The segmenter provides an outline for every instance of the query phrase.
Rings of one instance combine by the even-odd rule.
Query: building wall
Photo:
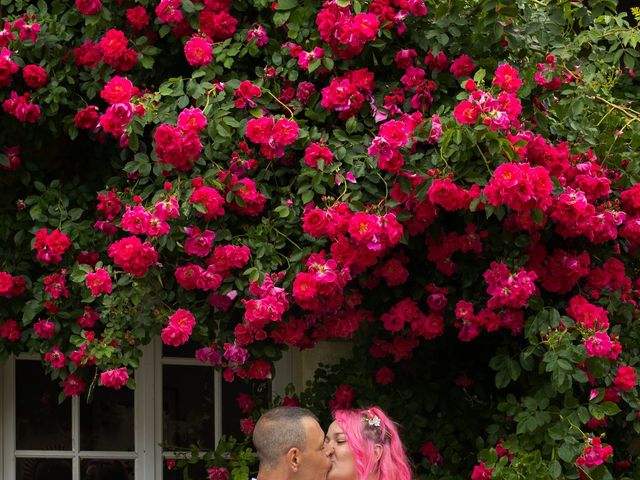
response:
[[[298,391],[302,390],[307,381],[312,380],[316,369],[321,364],[332,364],[336,363],[342,358],[349,358],[351,354],[352,343],[345,341],[327,341],[318,343],[313,349],[297,351],[298,357],[296,361],[296,368],[294,372],[294,383]]]

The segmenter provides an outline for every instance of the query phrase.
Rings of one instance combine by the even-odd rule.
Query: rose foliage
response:
[[[198,359],[221,370],[226,381],[269,379],[273,363],[287,347],[310,348],[324,340],[351,339],[354,357],[318,371],[310,387],[296,399],[326,415],[329,408],[378,403],[400,422],[419,477],[430,478],[515,479],[638,478],[640,445],[638,370],[640,354],[640,185],[640,97],[636,72],[640,35],[636,20],[608,0],[563,1],[283,0],[108,0],[44,1],[0,0],[0,161],[1,171],[0,359],[22,352],[39,353],[53,380],[61,384],[61,398],[86,394],[93,382],[99,388],[131,388],[143,346],[159,335],[168,349],[195,341]],[[204,457],[212,478],[246,478],[251,455],[231,439]],[[251,398],[240,397],[244,432],[249,434],[258,411]]]

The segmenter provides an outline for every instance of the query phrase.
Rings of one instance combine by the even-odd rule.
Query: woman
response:
[[[390,420],[382,410],[377,407],[360,410],[338,410],[334,412],[334,421],[329,427],[325,440],[325,445],[330,457],[332,464],[326,480],[410,480],[411,474],[408,460],[394,423]]]

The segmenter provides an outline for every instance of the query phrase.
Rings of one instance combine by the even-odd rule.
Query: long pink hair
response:
[[[411,472],[408,459],[395,425],[379,407],[372,407],[367,409],[357,410],[338,410],[334,412],[334,418],[342,429],[349,445],[353,452],[356,464],[356,469],[361,480],[367,480],[370,474],[378,472],[378,480],[410,480]],[[376,444],[382,445],[382,454],[378,462],[376,459],[375,450]]]

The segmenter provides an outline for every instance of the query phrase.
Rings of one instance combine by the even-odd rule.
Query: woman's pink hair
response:
[[[367,409],[357,410],[338,410],[334,412],[334,419],[340,425],[349,445],[352,449],[356,464],[356,469],[361,480],[365,480],[374,472],[379,472],[378,480],[410,480],[411,472],[408,459],[394,423],[379,407],[372,407]],[[376,461],[375,448],[376,443],[382,445],[382,454],[378,462]]]

